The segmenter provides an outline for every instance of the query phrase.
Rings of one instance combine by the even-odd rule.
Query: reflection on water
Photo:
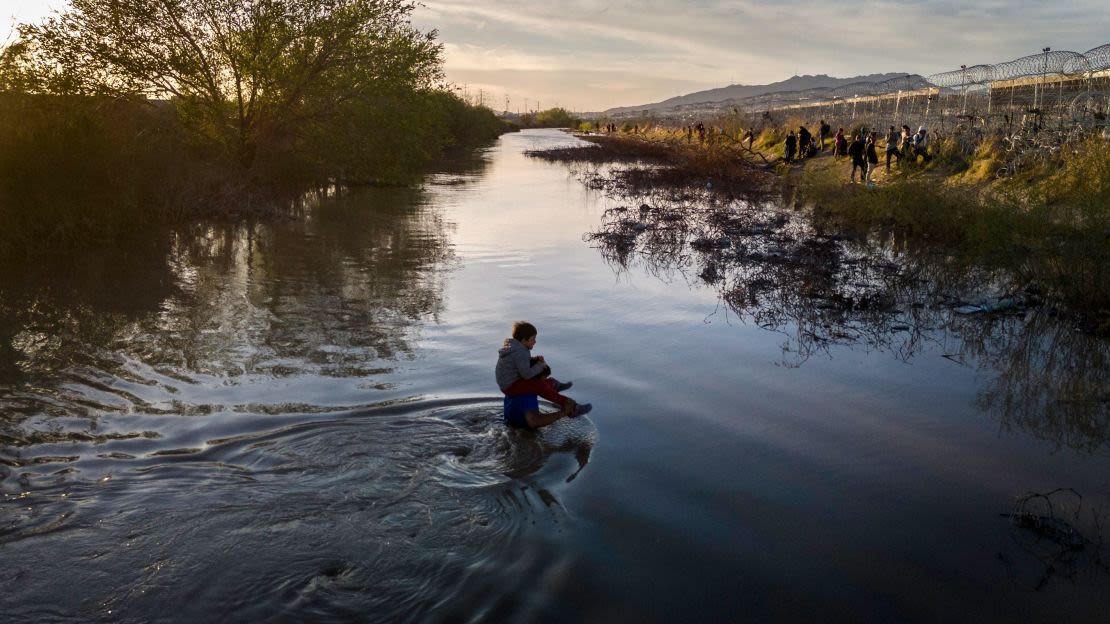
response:
[[[535,434],[507,430],[500,422],[500,404],[473,400],[432,401],[394,390],[395,367],[417,356],[412,343],[425,323],[438,323],[445,307],[445,285],[458,264],[451,238],[454,226],[420,189],[371,189],[318,198],[277,224],[209,225],[164,235],[148,249],[98,253],[59,267],[7,267],[0,291],[0,548],[4,551],[5,580],[25,586],[16,600],[5,603],[5,615],[19,619],[144,620],[173,603],[182,619],[268,619],[293,613],[300,618],[412,618],[451,621],[475,608],[494,616],[529,612],[526,578],[548,574],[559,555],[527,536],[537,525],[556,535],[570,518],[559,493],[585,469],[597,433],[585,418]],[[466,187],[489,162],[473,158],[430,179],[433,186]],[[482,574],[490,569],[521,579],[515,588]],[[43,539],[51,555],[41,558]]]
[[[1076,330],[1071,324],[1059,322],[1048,314],[1043,312],[1029,315],[1019,322],[974,324],[966,323],[961,327],[961,356],[979,363],[994,379],[979,395],[979,407],[999,420],[1004,427],[1019,429],[1056,444],[1093,452],[1103,447],[1110,438],[1110,348],[1107,341]]]
[[[359,378],[363,385],[388,372],[392,361],[411,355],[408,336],[418,322],[436,319],[443,309],[443,283],[454,261],[448,238],[452,226],[432,210],[423,209],[415,191],[398,190],[343,197],[290,222],[273,225],[211,226],[173,236],[163,254],[124,261],[112,257],[102,264],[116,269],[90,271],[81,263],[71,281],[58,282],[58,274],[34,275],[18,284],[6,279],[3,299],[4,366],[12,382],[0,390],[0,409],[9,428],[48,406],[48,415],[60,421],[66,417],[86,418],[85,427],[94,426],[99,414],[133,412],[203,414],[236,409],[274,413],[306,408],[296,397],[275,391],[276,387],[315,377]],[[229,405],[227,393],[212,389],[231,386],[245,389]]]
[[[4,615],[19,621],[281,620],[536,621],[812,620],[845,621],[940,621],[956,610],[1006,622],[1019,612],[1039,620],[1062,604],[1070,622],[1100,610],[1104,578],[1082,578],[1093,549],[1034,597],[1011,593],[1010,575],[1035,581],[1045,572],[1009,539],[1037,537],[1001,515],[1025,492],[1073,486],[1088,498],[1073,526],[1096,543],[1095,511],[1105,497],[1106,345],[1061,323],[1022,286],[1019,304],[991,313],[957,313],[961,306],[1012,289],[1006,274],[896,238],[824,230],[791,210],[713,201],[697,192],[620,200],[626,210],[583,188],[559,166],[526,159],[522,150],[571,140],[557,132],[506,136],[497,147],[427,179],[421,190],[370,189],[316,198],[281,222],[167,232],[142,248],[100,251],[63,266],[7,267],[0,282],[0,565]],[[506,326],[519,315],[540,322],[544,353],[575,374],[575,392],[596,403],[594,413],[532,434],[503,427],[489,368]],[[580,238],[600,223],[602,259]],[[1000,436],[983,412],[1019,435]]]
[[[665,281],[677,279],[711,286],[720,294],[717,314],[782,334],[783,365],[796,368],[815,356],[830,356],[836,346],[884,352],[908,363],[924,349],[944,348],[945,357],[983,370],[994,378],[980,395],[979,406],[1007,427],[1016,427],[1065,446],[1093,451],[1104,445],[1110,435],[1110,341],[1083,333],[1028,291],[1023,291],[1009,276],[976,259],[956,256],[888,234],[872,235],[831,232],[805,212],[737,202],[721,202],[708,194],[694,198],[654,194],[618,197],[622,204],[608,211],[599,229],[585,236],[619,274],[637,267]],[[1004,301],[996,312],[984,312],[967,303],[978,301]]]
[[[2,579],[23,588],[3,609],[7,618],[146,621],[172,603],[179,618],[205,622],[215,616],[251,620],[279,617],[361,619],[369,612],[378,618],[453,621],[477,610],[493,617],[529,613],[527,578],[551,575],[560,555],[532,532],[558,534],[570,518],[559,497],[588,463],[597,433],[585,418],[534,434],[507,430],[500,422],[500,403],[487,400],[430,400],[395,389],[396,367],[416,357],[414,341],[425,323],[438,323],[445,309],[445,286],[458,262],[451,239],[455,227],[420,189],[374,189],[313,198],[286,220],[266,224],[208,225],[163,235],[147,248],[95,253],[62,266],[6,267],[0,290],[0,543],[5,563]],[[471,157],[429,179],[432,187],[466,188],[489,162]]]

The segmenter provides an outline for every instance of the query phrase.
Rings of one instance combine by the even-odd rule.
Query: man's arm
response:
[[[524,379],[530,379],[540,374],[545,369],[546,365],[541,359],[533,366],[527,353],[519,353],[514,356],[514,363],[520,376]]]

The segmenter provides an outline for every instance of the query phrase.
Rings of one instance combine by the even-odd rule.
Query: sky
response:
[[[559,106],[581,112],[654,102],[675,96],[731,84],[766,84],[801,74],[827,74],[840,77],[892,72],[928,74],[983,63],[997,63],[1040,51],[1044,47],[1082,52],[1110,41],[1110,13],[1104,0],[865,0],[830,2],[798,0],[423,0],[413,19],[421,30],[437,29],[444,49],[446,78],[459,92],[499,110],[506,108],[513,111]],[[22,21],[34,21],[65,4],[62,0],[0,0],[3,13]]]

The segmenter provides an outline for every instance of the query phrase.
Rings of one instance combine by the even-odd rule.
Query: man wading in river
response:
[[[495,369],[496,380],[502,392],[506,395],[504,401],[504,417],[507,425],[518,428],[535,429],[548,425],[564,417],[577,417],[587,413],[593,408],[590,403],[579,404],[559,393],[573,386],[573,382],[562,383],[551,377],[551,370],[542,356],[532,357],[530,352],[536,343],[538,332],[533,324],[519,320],[512,326],[512,337],[504,340]],[[540,412],[537,394],[561,407],[560,411],[545,414]]]

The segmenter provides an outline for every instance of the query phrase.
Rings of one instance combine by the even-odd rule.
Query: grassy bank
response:
[[[472,106],[442,91],[398,92],[369,102],[352,103],[349,111],[326,124],[305,124],[298,134],[260,141],[258,154],[247,168],[220,143],[198,137],[174,102],[95,97],[0,94],[0,195],[0,257],[63,253],[75,247],[105,245],[139,236],[154,223],[179,223],[198,218],[236,218],[285,210],[290,201],[310,189],[329,184],[406,184],[418,178],[425,169],[449,150],[485,144],[507,129],[488,109]]]
[[[811,207],[813,216],[829,228],[862,234],[881,232],[895,236],[903,245],[926,248],[966,263],[1003,270],[1013,277],[1014,287],[1026,289],[1081,315],[1090,329],[1103,334],[1110,333],[1110,142],[1097,138],[1060,150],[1054,158],[1023,170],[1019,175],[998,179],[995,174],[1006,156],[997,143],[987,141],[970,150],[950,138],[935,141],[928,160],[923,158],[894,165],[891,174],[878,171],[874,188],[849,183],[849,161],[833,159],[828,152],[800,163],[784,164],[779,160],[782,129],[767,129],[755,137],[753,150],[728,133],[710,133],[703,142],[678,129],[652,128],[585,139],[601,144],[602,150],[569,152],[558,159],[597,162],[628,162],[641,153],[646,161],[670,164],[682,173],[677,183],[690,183],[728,176],[746,176],[750,187],[768,175],[781,190],[787,205]],[[666,175],[651,183],[670,183]]]
[[[977,259],[1007,270],[1019,284],[1031,285],[1049,297],[1087,315],[1100,332],[1110,331],[1110,143],[1094,138],[1061,155],[1060,160],[1029,171],[1018,179],[995,180],[992,171],[999,158],[989,147],[967,156],[945,155],[943,144],[930,163],[916,163],[883,177],[875,188],[846,183],[848,164],[825,158],[806,163],[797,188],[801,200],[814,206],[816,216],[842,227],[872,230],[879,228],[894,231],[910,244],[937,246],[949,253]]]

